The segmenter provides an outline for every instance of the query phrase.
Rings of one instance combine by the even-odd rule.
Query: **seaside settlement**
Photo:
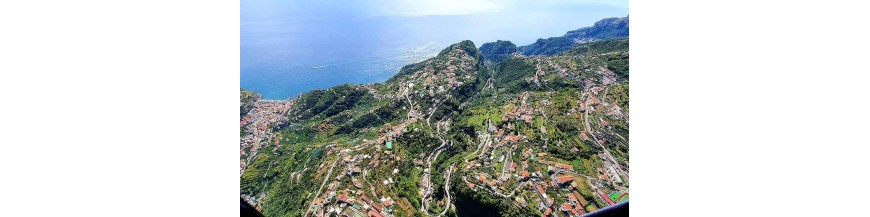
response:
[[[305,96],[288,100],[258,100],[240,122],[242,130],[240,156],[242,182],[255,183],[243,190],[242,198],[262,209],[265,201],[280,201],[278,190],[269,190],[271,185],[296,186],[308,182],[299,198],[303,216],[412,216],[418,214],[426,216],[454,216],[457,211],[457,198],[478,194],[504,201],[527,215],[550,216],[579,216],[629,199],[628,138],[628,109],[618,93],[627,90],[627,81],[605,63],[610,58],[627,56],[627,49],[590,54],[542,57],[514,55],[514,61],[527,65],[530,73],[518,81],[536,88],[511,93],[499,88],[500,80],[479,74],[485,70],[475,54],[476,50],[454,45],[434,58],[409,67],[385,84],[347,86],[323,91],[323,95],[343,91],[360,95],[359,101],[370,100],[375,105],[391,105],[398,117],[380,116],[378,107],[350,110],[327,115],[322,112],[309,118],[303,117],[312,109],[302,106],[310,100]],[[353,129],[356,136],[336,137],[322,132],[340,132],[342,124],[355,122],[368,114],[385,120]],[[290,166],[278,163],[281,156],[300,159],[301,163]],[[560,83],[576,84],[579,88],[559,88]],[[346,105],[354,105],[344,97],[335,97]],[[303,130],[317,134],[301,139]],[[257,168],[247,168],[256,161],[263,161]],[[477,90],[464,94],[472,83]],[[446,108],[463,112],[444,112]],[[275,172],[277,166],[288,170]]]

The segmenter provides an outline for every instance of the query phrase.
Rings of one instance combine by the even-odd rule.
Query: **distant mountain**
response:
[[[524,55],[553,55],[585,43],[596,41],[621,38],[628,38],[629,34],[629,17],[622,17],[620,18],[609,18],[603,19],[597,22],[591,27],[586,27],[570,31],[560,37],[553,37],[545,39],[538,39],[535,43],[517,48]]]
[[[547,39],[538,39],[535,43],[525,46],[519,47],[519,51],[524,55],[553,55],[561,52],[576,46],[580,44],[572,40],[572,39],[564,37],[552,37]]]
[[[498,63],[510,56],[513,53],[518,51],[516,45],[509,41],[499,40],[495,42],[484,43],[479,49],[483,56],[485,62]]]
[[[602,40],[618,38],[625,38],[629,36],[629,17],[622,17],[620,18],[609,18],[603,19],[595,23],[593,27],[587,27],[567,32],[563,37],[570,38],[579,43],[585,43],[597,40]]]

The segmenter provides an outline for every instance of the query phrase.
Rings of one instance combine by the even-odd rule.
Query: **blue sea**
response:
[[[402,1],[395,0],[363,1],[340,0],[332,1],[316,1],[306,0],[284,1],[273,0],[261,1],[241,1],[240,34],[240,87],[262,94],[265,99],[286,99],[314,89],[323,89],[346,83],[358,84],[382,82],[390,78],[404,65],[420,61],[433,56],[445,47],[463,40],[472,40],[478,48],[482,43],[500,40],[509,40],[520,46],[533,43],[536,39],[563,35],[567,31],[591,25],[596,21],[609,17],[620,17],[628,15],[627,1],[554,1],[546,3],[516,1],[458,0],[436,1],[432,0]]]

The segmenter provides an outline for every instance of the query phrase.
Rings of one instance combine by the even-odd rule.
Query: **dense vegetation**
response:
[[[584,55],[607,53],[621,51],[626,50],[629,45],[629,39],[614,39],[612,40],[606,40],[600,41],[593,43],[589,43],[585,44],[572,48],[564,53],[562,54],[571,56]]]
[[[516,45],[509,41],[498,40],[497,42],[484,43],[479,49],[482,54],[485,61],[490,62],[497,63],[509,57],[513,53],[518,51]]]
[[[535,43],[525,46],[520,47],[519,50],[522,54],[527,55],[551,55],[556,54],[568,49],[577,45],[572,39],[564,37],[553,37],[545,39],[538,39]]]
[[[509,59],[495,66],[495,73],[494,80],[497,88],[503,88],[507,91],[512,92],[518,92],[526,89],[530,84],[524,80],[526,78],[535,73],[535,66],[526,60],[520,59]]]
[[[326,90],[315,90],[302,95],[298,101],[300,105],[296,108],[302,108],[295,111],[296,118],[301,119],[308,119],[316,116],[331,117],[343,111],[351,109],[362,99],[365,97],[371,97],[366,90],[359,87],[360,86],[346,85],[342,85]]]
[[[259,94],[249,91],[242,89],[240,89],[240,116],[244,116],[246,114],[252,109],[254,108],[253,103],[260,99],[261,97]]]
[[[288,114],[290,122],[274,129],[279,131],[276,145],[269,143],[248,165],[240,179],[240,194],[257,197],[265,216],[302,216],[315,198],[322,198],[325,191],[320,189],[325,180],[335,180],[335,174],[344,172],[339,166],[330,178],[326,175],[332,164],[342,161],[338,152],[356,150],[353,155],[373,155],[360,166],[378,159],[381,166],[367,168],[368,174],[355,177],[375,186],[377,197],[392,197],[398,204],[392,213],[396,216],[423,216],[423,210],[418,210],[424,197],[420,192],[424,164],[419,163],[443,144],[449,144],[431,164],[432,201],[444,201],[449,193],[455,207],[445,211],[446,216],[538,216],[542,214],[537,208],[537,197],[525,197],[529,206],[520,206],[517,201],[496,196],[482,189],[469,188],[460,177],[473,177],[476,173],[459,169],[447,180],[444,173],[452,164],[463,168],[481,143],[480,135],[487,132],[489,122],[506,134],[522,135],[523,139],[515,142],[502,142],[506,146],[515,147],[517,151],[503,155],[515,162],[525,161],[519,152],[526,150],[549,155],[548,160],[573,165],[579,174],[597,178],[603,163],[599,155],[604,150],[610,150],[619,161],[627,162],[628,156],[628,97],[628,39],[620,39],[597,41],[579,45],[567,37],[546,39],[540,46],[518,48],[508,40],[484,44],[479,51],[471,41],[463,41],[446,48],[433,58],[403,67],[394,77],[381,84],[357,85],[343,85],[324,90],[312,91],[299,96]],[[596,110],[587,120],[578,109],[586,105],[592,95],[619,106],[622,114],[607,114],[613,107],[590,103],[587,111]],[[588,185],[581,185],[578,189],[582,197],[599,207],[606,205]],[[606,144],[604,148],[591,139],[581,139],[580,134],[590,132],[584,124],[606,132],[596,134]],[[604,29],[622,20],[616,19],[602,23],[597,32],[587,29],[583,31],[609,37],[617,34]],[[351,187],[347,178],[337,182],[339,191],[369,192],[368,185],[363,190]],[[492,165],[482,167],[481,171],[495,173],[505,168],[507,164],[493,161]],[[520,194],[534,195],[513,180],[504,183],[506,187],[519,189]],[[552,56],[513,56],[509,54],[532,48],[533,52]],[[523,106],[530,108],[528,119],[509,115]],[[387,151],[382,142],[369,145],[361,145],[379,139],[391,140],[394,147]],[[545,171],[546,166],[529,160],[529,171]],[[430,205],[425,212],[441,213],[443,206]],[[599,94],[589,93],[589,86],[607,87]],[[377,184],[392,178],[395,184]]]
[[[611,54],[606,56],[607,60],[607,68],[612,71],[613,71],[618,75],[620,79],[624,80],[628,80],[629,76],[629,60],[627,55],[619,54]]]

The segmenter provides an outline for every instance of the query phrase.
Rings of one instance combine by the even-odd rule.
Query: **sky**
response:
[[[501,39],[514,41],[518,46],[532,43],[536,38],[559,36],[570,30],[592,25],[595,21],[609,17],[622,17],[628,15],[628,0],[544,0],[536,1],[502,0],[375,0],[368,1],[344,0],[323,1],[319,0],[253,0],[251,1],[241,1],[241,19],[242,25],[258,22],[279,22],[282,17],[313,22],[331,20],[320,16],[329,16],[352,23],[353,21],[376,17],[393,18],[421,18],[454,19],[467,25],[474,25],[476,29],[504,34],[487,34],[490,35],[501,35]],[[471,33],[469,37],[478,45],[494,37],[481,34]],[[426,28],[446,28],[450,26],[430,26]],[[569,20],[565,20],[567,14],[572,14]],[[324,26],[337,23],[325,22]]]

